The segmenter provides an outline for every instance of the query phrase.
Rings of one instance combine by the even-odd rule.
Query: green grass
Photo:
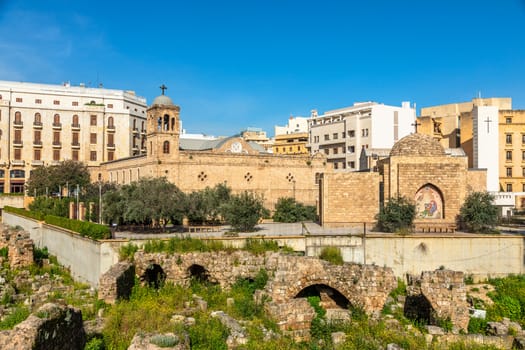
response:
[[[11,329],[16,325],[20,323],[26,319],[30,314],[30,310],[26,307],[22,306],[17,306],[11,314],[10,314],[1,321],[0,322],[0,330],[7,330]]]

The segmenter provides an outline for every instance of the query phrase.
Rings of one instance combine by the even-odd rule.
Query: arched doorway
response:
[[[143,279],[148,285],[157,289],[163,284],[166,278],[166,275],[161,266],[157,264],[150,264],[145,271],[144,276],[143,274]]]
[[[190,279],[194,279],[200,282],[208,282],[209,280],[209,274],[207,270],[201,265],[197,264],[192,264],[188,269],[188,274],[190,278]]]
[[[421,219],[442,219],[444,216],[444,206],[443,197],[440,190],[432,184],[426,184],[419,189],[415,194],[416,214],[416,218]]]
[[[404,307],[404,316],[410,319],[414,320],[421,324],[435,324],[436,321],[434,316],[435,314],[434,310],[428,299],[422,294],[419,295],[406,296]]]
[[[337,290],[327,285],[323,284],[314,284],[302,289],[294,298],[307,298],[312,296],[316,296],[320,298],[320,306],[326,309],[333,309],[337,308],[344,309],[348,309],[350,305],[350,301],[341,293]]]

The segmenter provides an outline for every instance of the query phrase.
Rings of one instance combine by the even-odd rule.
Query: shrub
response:
[[[0,257],[7,258],[8,258],[8,247],[6,246],[2,248],[0,248]]]
[[[460,210],[460,218],[463,228],[472,232],[489,233],[493,231],[498,222],[498,211],[497,206],[493,205],[494,197],[487,192],[472,192],[467,197]]]
[[[472,334],[481,334],[485,335],[486,334],[487,326],[487,321],[486,319],[478,318],[470,318],[468,326],[468,332]]]
[[[402,232],[407,229],[411,228],[414,219],[416,214],[415,205],[405,197],[400,197],[396,198],[391,198],[376,217],[379,230],[386,232],[394,232],[398,231]]]
[[[301,203],[296,202],[294,198],[286,198],[282,197],[284,198],[279,198],[275,207],[275,212],[272,219],[276,222],[288,222],[313,221],[317,220],[316,207],[314,206],[306,206]]]
[[[178,344],[179,341],[178,338],[173,335],[168,335],[162,334],[164,335],[155,335],[151,337],[150,342],[150,343],[162,348],[167,347],[173,347]]]
[[[138,246],[132,243],[128,243],[128,244],[121,246],[120,250],[119,251],[119,259],[120,261],[127,260],[133,261],[134,254],[138,251]]]
[[[279,251],[279,246],[277,242],[273,240],[269,240],[259,239],[247,238],[246,241],[245,245],[244,250],[251,252],[253,254],[261,254],[267,251]]]
[[[86,344],[84,348],[84,350],[104,350],[105,348],[104,342],[103,339],[94,337],[96,338],[94,338],[90,339]]]
[[[111,233],[109,227],[102,225],[89,222],[82,221],[69,219],[67,218],[50,215],[44,216],[47,224],[58,226],[78,233],[82,236],[86,236],[95,240],[100,239],[106,239],[111,237]]]
[[[339,248],[337,247],[326,247],[324,248],[323,248],[320,254],[319,258],[329,262],[330,263],[336,265],[342,265],[344,262]]]
[[[255,194],[246,191],[238,195],[233,195],[228,202],[223,205],[222,209],[224,218],[232,227],[233,231],[249,232],[254,231],[257,224],[263,216],[264,212],[263,199]]]
[[[29,211],[22,208],[17,208],[9,206],[4,206],[3,210],[10,213],[17,214],[23,216],[40,221],[43,221],[45,215],[39,212],[35,211]]]

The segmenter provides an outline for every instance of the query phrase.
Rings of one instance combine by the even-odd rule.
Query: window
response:
[[[14,148],[14,159],[17,160],[21,160],[21,150],[20,148],[16,148],[15,150]]]
[[[511,124],[512,122],[512,117],[507,117],[505,118],[506,124]]]
[[[506,139],[506,144],[512,144],[512,134],[507,134],[505,135]]]
[[[90,151],[90,161],[96,161],[97,159],[97,152],[95,151]]]
[[[326,148],[325,147],[324,152],[326,155],[329,155],[329,150],[330,149]]]
[[[74,116],[73,114],[72,121],[73,126],[79,126],[79,116],[75,114]]]
[[[15,111],[15,118],[14,123],[16,124],[20,124],[22,123],[21,116],[21,112],[17,111],[16,113]]]
[[[108,151],[108,153],[107,157],[108,161],[113,161],[114,159],[114,152],[112,151]]]
[[[512,177],[512,169],[511,167],[507,167],[506,170],[506,176],[508,177]]]
[[[506,184],[506,192],[511,192],[513,191],[512,184]]]
[[[77,161],[79,160],[79,151],[77,150],[72,150],[72,160]]]
[[[522,144],[525,144],[525,134],[520,135],[522,136]]]
[[[349,167],[352,169],[356,168],[355,167],[355,163],[356,162],[353,161],[349,162]]]
[[[137,129],[136,124],[136,119],[134,119],[133,122],[133,130],[136,130]]]
[[[329,140],[329,135],[327,134],[324,135],[324,140],[327,141]]]
[[[97,134],[95,133],[90,133],[90,143],[92,144],[96,144],[97,142]]]
[[[333,138],[334,140],[338,139],[338,133],[333,133]]]
[[[362,129],[362,137],[367,137],[369,133],[368,130],[369,129]]]
[[[523,167],[522,170],[522,177],[525,177],[525,167]]]
[[[73,101],[72,104],[72,106],[78,106],[79,105],[78,101]]]
[[[53,149],[53,161],[60,161],[60,151],[59,149],[55,149],[54,151]]]
[[[351,145],[353,146],[348,146],[348,152],[350,153],[354,153],[355,151],[355,146]]]
[[[524,160],[525,162],[525,151],[522,151],[522,160]]]
[[[59,114],[55,114],[53,120],[53,124],[56,125],[60,125],[60,116]]]
[[[346,137],[346,133],[344,132],[342,132],[341,135],[342,138],[345,138]]]
[[[522,184],[522,192],[525,192],[525,184]]]
[[[35,104],[42,104],[42,100],[40,99],[35,99]]]
[[[79,145],[79,133],[77,132],[73,132],[72,135],[72,144],[75,145]]]
[[[338,154],[338,148],[336,147],[334,148],[333,149],[333,154]]]
[[[17,143],[21,143],[22,141],[21,135],[21,130],[18,129],[14,131],[14,142]]]
[[[114,146],[114,134],[109,134],[107,135],[108,141],[108,146]]]
[[[34,143],[36,144],[40,144],[41,142],[41,130],[34,130]]]
[[[338,169],[338,162],[335,162],[333,163],[334,169]]]
[[[143,120],[141,123],[141,131],[143,131],[144,133],[145,129],[145,124]]]
[[[38,161],[41,160],[41,150],[39,149],[35,149],[34,152],[33,159]]]
[[[506,159],[507,161],[511,161],[512,159],[512,151],[506,151]]]
[[[113,104],[109,104],[108,103],[107,108],[113,108]]]
[[[41,125],[41,114],[39,113],[35,113],[34,120],[34,124],[39,125]]]
[[[57,145],[60,144],[60,131],[57,131],[53,132],[53,144]]]
[[[108,119],[108,128],[113,128],[114,126],[114,118],[110,116]]]
[[[162,145],[162,153],[166,154],[170,153],[170,142],[168,141],[164,141],[164,143]]]
[[[349,130],[348,132],[348,136],[351,137],[355,137],[355,130]]]
[[[16,169],[10,171],[10,178],[25,178],[25,172],[24,170]]]
[[[60,105],[60,101],[58,100],[54,100],[53,103],[55,105]]]
[[[91,115],[90,118],[90,125],[92,126],[96,126],[97,124],[97,116],[95,115]]]
[[[19,103],[23,102],[23,99],[18,97],[16,98],[16,102],[21,102]]]

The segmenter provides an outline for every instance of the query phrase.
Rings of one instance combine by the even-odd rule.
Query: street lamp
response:
[[[99,215],[99,224],[102,224],[102,183],[103,182],[99,181]]]

